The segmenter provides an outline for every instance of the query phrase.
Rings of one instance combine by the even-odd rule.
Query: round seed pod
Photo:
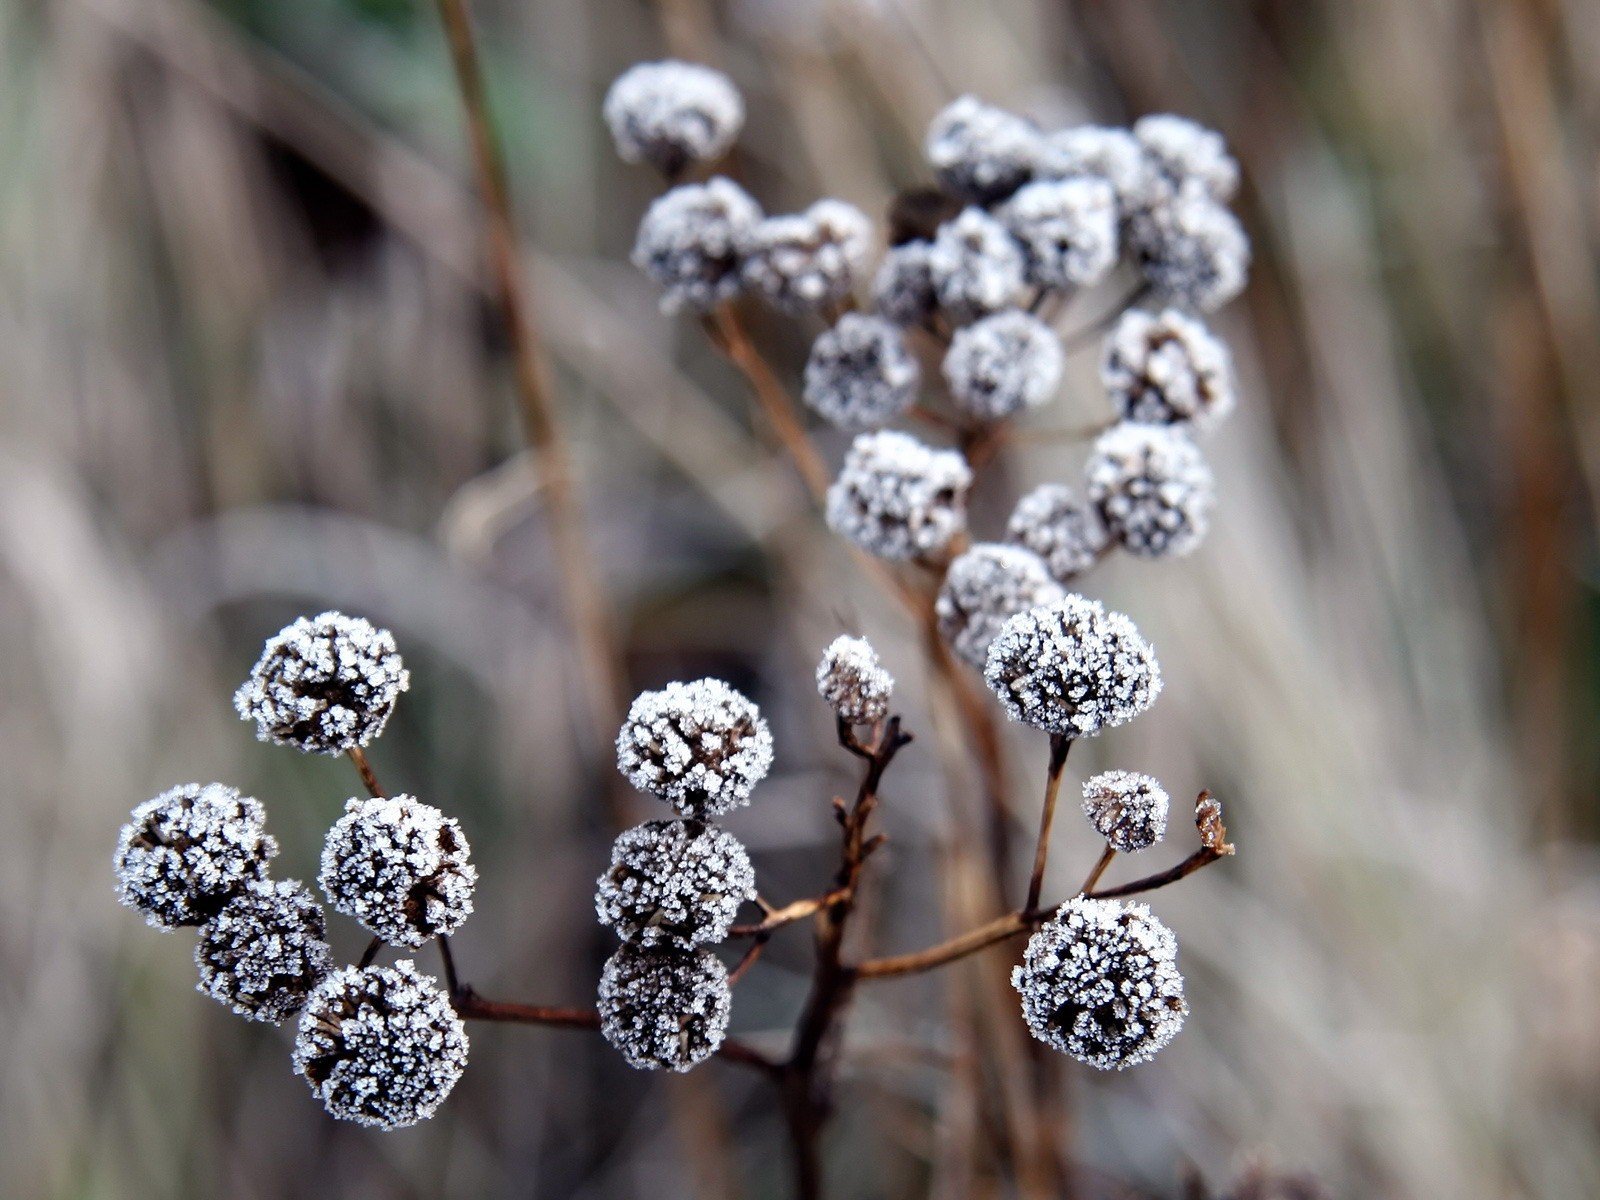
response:
[[[1249,241],[1235,216],[1203,189],[1192,185],[1180,188],[1175,195],[1136,214],[1129,222],[1127,236],[1134,260],[1158,301],[1208,311],[1218,308],[1239,294],[1247,279],[1250,257]]]
[[[1179,310],[1170,308],[1157,312],[1132,308],[1120,318],[1106,339],[1101,376],[1113,404],[1122,420],[1146,424],[1179,426],[1199,435],[1214,428],[1235,407],[1235,387],[1231,356],[1225,344],[1209,332],[1200,320]]]
[[[634,264],[663,289],[661,307],[668,312],[686,309],[705,312],[740,293],[744,247],[763,218],[761,208],[743,189],[728,179],[717,177],[703,183],[677,186],[655,200],[641,220],[631,258]]]
[[[616,79],[606,94],[602,111],[621,159],[631,162],[647,161],[672,178],[688,164],[719,157],[730,148],[744,122],[743,98],[726,75],[707,67],[673,60],[635,64]]]
[[[768,217],[753,229],[748,239],[742,266],[743,285],[780,310],[796,315],[817,310],[848,297],[871,249],[872,222],[858,208],[833,198],[818,201],[801,214]]]
[[[265,813],[258,801],[220,783],[189,783],[171,789],[135,808],[120,833],[114,861],[120,903],[142,910],[151,926],[162,929],[202,925],[247,885],[265,876],[267,862],[279,852],[276,840],[264,832]]]
[[[235,895],[201,930],[194,955],[199,972],[198,989],[247,1019],[278,1023],[300,1011],[308,997],[333,968],[323,911],[300,882],[257,880]]]
[[[894,685],[893,677],[880,665],[876,652],[865,638],[839,636],[826,648],[816,671],[818,692],[840,718],[852,725],[873,724],[887,716]]]
[[[983,318],[955,332],[941,367],[954,402],[965,414],[982,421],[1000,420],[1027,408],[1038,407],[1053,397],[1065,367],[1062,343],[1052,330],[1036,317],[1017,309],[1006,309]]]
[[[1064,594],[1039,556],[1019,546],[981,542],[952,560],[934,604],[940,634],[960,659],[981,669],[986,663],[989,646],[1007,620],[1032,607],[1061,599]]]
[[[942,109],[930,123],[925,142],[926,156],[941,184],[953,194],[972,202],[990,203],[1007,197],[1032,178],[1041,150],[1041,135],[1035,126],[1024,118],[966,94]]]
[[[466,1066],[469,1039],[444,990],[406,959],[391,966],[348,967],[333,972],[313,992],[301,1014],[293,1056],[294,1067],[333,1117],[387,1130],[401,1129],[431,1117],[453,1088]]]
[[[1089,177],[1103,179],[1113,188],[1119,217],[1124,219],[1149,204],[1149,168],[1143,147],[1127,129],[1094,125],[1080,125],[1046,135],[1039,178],[1051,179]]]
[[[601,924],[613,929],[622,939],[645,947],[660,944],[687,947],[723,941],[743,902],[755,899],[755,878],[748,854],[737,838],[721,829],[698,822],[659,819],[623,832],[613,843],[611,867],[597,880],[596,909]]]
[[[939,228],[929,252],[929,270],[937,300],[943,312],[955,322],[970,321],[1015,304],[1024,288],[1024,258],[1020,247],[1001,223],[982,209],[971,206]]]
[[[931,273],[930,259],[932,243],[918,238],[893,247],[885,254],[874,280],[873,293],[875,306],[883,317],[899,325],[906,326],[924,324],[930,321],[937,309],[938,301]]]
[[[1052,577],[1063,584],[1093,566],[1109,544],[1110,536],[1097,511],[1070,488],[1060,484],[1046,483],[1023,496],[1008,521],[1007,539],[1033,552],[1043,559]]]
[[[1171,195],[1185,186],[1198,186],[1218,202],[1228,202],[1237,191],[1240,175],[1238,163],[1229,153],[1221,135],[1187,118],[1170,114],[1150,114],[1135,122],[1131,132],[1142,149],[1153,185]]]
[[[1207,532],[1215,487],[1211,471],[1190,438],[1176,427],[1143,425],[1125,422],[1116,426],[1098,438],[1085,469],[1086,493],[1118,544],[1132,553],[1145,558],[1179,557],[1194,551]]]
[[[834,425],[844,428],[869,428],[881,426],[909,409],[916,399],[920,373],[917,362],[907,348],[901,331],[886,318],[848,312],[830,329],[821,334],[814,343],[805,369],[803,395],[807,405]]]
[[[715,1053],[725,1038],[732,1000],[727,971],[715,955],[704,949],[686,950],[625,944],[605,963],[597,996],[602,1032],[609,1043],[636,1069],[661,1069],[686,1072]]]
[[[826,495],[826,518],[831,529],[874,554],[894,561],[938,555],[965,529],[965,498],[973,476],[964,458],[956,451],[934,450],[908,435],[890,430],[857,436],[836,479]]]
[[[672,682],[662,690],[642,692],[634,701],[616,741],[619,769],[633,786],[668,801],[681,817],[699,820],[720,816],[747,803],[754,789],[770,770],[773,754],[772,736],[756,705],[728,684],[709,678],[686,683]]]
[[[1095,775],[1083,784],[1083,810],[1091,823],[1113,849],[1125,853],[1147,849],[1165,835],[1170,799],[1157,780],[1146,774],[1116,770]]]
[[[399,694],[409,688],[409,673],[404,668],[392,634],[363,620],[332,611],[299,619],[267,641],[261,657],[233,699],[240,717],[257,723],[258,739],[295,747],[301,751],[335,755],[369,744],[386,726]]]
[[[1026,281],[1037,286],[1062,289],[1089,286],[1103,279],[1117,261],[1119,213],[1116,192],[1109,182],[1091,175],[1031,183],[1019,190],[998,212],[999,218],[1024,251]]]

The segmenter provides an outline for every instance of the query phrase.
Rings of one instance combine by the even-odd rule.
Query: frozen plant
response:
[[[847,297],[870,252],[872,224],[858,208],[836,199],[819,200],[801,214],[768,217],[755,226],[746,240],[741,274],[745,286],[783,312],[798,314],[818,310]]]
[[[1250,260],[1249,242],[1236,217],[1204,188],[1188,182],[1170,198],[1157,203],[1134,216],[1128,225],[1128,241],[1138,266],[1157,301],[1212,311],[1237,296],[1245,284]]]
[[[1043,560],[1053,578],[1064,583],[1092,567],[1110,545],[1110,535],[1097,511],[1071,488],[1061,484],[1045,483],[1021,497],[1008,522],[1007,539],[1033,552]]]
[[[874,724],[887,716],[894,685],[893,677],[881,666],[876,652],[866,639],[841,635],[828,645],[816,670],[817,690],[840,720],[850,725]]]
[[[611,867],[598,879],[595,903],[600,923],[614,930],[624,940],[643,946],[662,944],[690,947],[724,940],[742,903],[755,898],[755,876],[747,852],[737,838],[717,827],[694,821],[656,820],[626,831],[613,842]]]
[[[838,476],[826,495],[826,518],[832,529],[869,552],[893,560],[933,557],[943,551],[965,527],[965,500],[972,473],[960,453],[930,448],[909,435],[891,430],[857,436]]]
[[[602,1035],[634,1068],[687,1071],[714,1054],[724,1040],[731,1009],[731,995],[726,968],[708,950],[624,945],[605,963],[597,995]]]
[[[998,211],[999,218],[1023,249],[1026,281],[1040,287],[1063,289],[1096,284],[1114,267],[1118,254],[1118,208],[1116,192],[1106,179],[1086,175],[1031,183],[1020,189]]]
[[[1131,132],[1143,151],[1149,171],[1152,201],[1172,194],[1191,182],[1201,188],[1215,200],[1225,203],[1232,198],[1239,185],[1239,166],[1229,153],[1221,135],[1187,118],[1171,114],[1152,114],[1139,118]]]
[[[914,239],[892,247],[886,253],[874,278],[873,289],[874,304],[881,316],[903,326],[927,324],[938,310],[938,301],[931,268],[932,244],[928,240]]]
[[[257,880],[238,893],[201,929],[195,954],[199,976],[198,989],[248,1019],[277,1023],[300,1011],[310,994],[333,969],[323,910],[303,885],[293,880],[275,881]]]
[[[1043,179],[1092,178],[1103,180],[1112,187],[1119,218],[1124,219],[1147,204],[1149,168],[1143,147],[1128,130],[1109,126],[1080,125],[1046,134],[1039,175]]]
[[[717,158],[726,152],[736,138],[744,120],[743,102],[736,88],[723,73],[697,64],[671,60],[634,65],[615,80],[605,96],[603,113],[620,157],[629,162],[647,161],[671,179],[688,164]]]
[[[999,200],[1014,192],[1032,177],[1040,157],[1041,139],[1037,127],[1021,117],[966,94],[942,109],[930,123],[925,142],[926,155],[942,186],[963,199],[984,204]]]
[[[1191,552],[1205,535],[1214,498],[1213,475],[1193,441],[1178,428],[1123,422],[1100,436],[1085,469],[1086,493],[1118,544],[1130,553],[1146,558],[1177,557]]]
[[[983,318],[955,331],[941,367],[954,403],[968,416],[981,421],[994,421],[1045,403],[1054,395],[1064,369],[1064,353],[1058,336],[1037,317],[1017,309],[1007,309]]]
[[[1225,344],[1212,334],[1198,318],[1171,307],[1157,312],[1135,308],[1122,315],[1106,339],[1101,374],[1108,395],[1122,420],[1147,424],[1180,425],[1197,434],[1208,432],[1232,411],[1236,400],[1231,356]]]
[[[739,293],[744,249],[763,218],[761,208],[743,189],[728,179],[716,177],[703,184],[685,184],[670,190],[652,203],[639,225],[631,261],[663,289],[662,307],[669,312],[684,308],[705,312]]]
[[[935,608],[939,632],[960,659],[980,669],[985,665],[989,646],[1003,625],[1020,612],[1061,599],[1064,594],[1041,559],[1031,551],[1019,546],[982,542],[952,560],[936,598]]]
[[[642,692],[633,702],[616,740],[618,768],[633,786],[669,802],[681,817],[700,820],[720,816],[747,803],[756,785],[768,774],[773,754],[771,734],[756,705],[725,682],[709,679],[669,683],[663,690]]]
[[[805,368],[803,398],[812,409],[833,424],[843,428],[871,428],[881,426],[907,410],[914,403],[920,376],[918,364],[907,348],[901,330],[883,317],[847,312],[815,341]]]
[[[1156,779],[1148,775],[1113,769],[1096,775],[1083,783],[1083,810],[1089,821],[1114,850],[1125,853],[1146,849],[1161,839],[1166,831],[1169,802],[1167,794]]]
[[[970,321],[1014,304],[1024,288],[1024,259],[1021,249],[1003,225],[981,208],[969,207],[937,230],[929,254],[929,271],[938,303],[946,315],[956,322]]]

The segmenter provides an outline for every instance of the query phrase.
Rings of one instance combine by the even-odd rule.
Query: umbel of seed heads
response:
[[[467,1038],[446,991],[408,962],[334,968],[323,909],[299,881],[270,879],[266,865],[277,853],[261,803],[219,783],[179,786],[137,807],[120,834],[115,860],[119,900],[142,911],[156,927],[200,926],[195,955],[200,990],[247,1019],[278,1023],[300,1015],[292,1063],[333,1116],[393,1130],[430,1117],[466,1066]],[[351,799],[325,841],[319,882],[328,903],[392,945],[413,948],[456,929],[470,913],[476,874],[460,825],[431,806],[403,796]],[[409,679],[391,635],[360,618],[330,612],[298,620],[270,639],[235,701],[241,716],[256,723],[261,739],[315,753],[359,751],[382,731]]]

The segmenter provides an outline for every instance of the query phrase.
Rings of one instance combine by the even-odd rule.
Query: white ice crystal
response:
[[[875,555],[897,560],[931,556],[943,550],[965,527],[965,499],[972,477],[965,459],[955,451],[933,449],[904,433],[884,431],[858,436],[852,444],[839,475],[827,493],[826,516],[830,528]]]
[[[1022,250],[1003,225],[981,208],[969,207],[938,228],[929,255],[929,271],[940,306],[951,319],[962,323],[1015,304],[1024,286],[1024,260]]]
[[[653,202],[639,225],[631,261],[663,289],[662,308],[670,312],[683,308],[705,311],[739,293],[744,247],[763,217],[760,207],[741,187],[726,178],[716,177],[702,184],[684,184],[668,191]]]
[[[267,641],[261,657],[233,699],[240,717],[256,722],[260,740],[293,746],[303,751],[335,755],[366,745],[383,731],[400,693],[409,688],[409,673],[404,668],[392,634],[361,619],[331,611],[312,617],[302,617]]]
[[[1151,705],[1161,689],[1160,670],[1152,650],[1130,619],[1080,595],[1070,594],[1059,601],[1025,611],[1010,619],[990,645],[984,678],[1010,718],[1056,734],[1074,738],[1090,736],[1133,719]]]
[[[670,683],[663,690],[643,692],[634,699],[616,740],[619,770],[633,786],[669,801],[680,816],[697,820],[720,816],[748,802],[753,789],[766,776],[773,759],[773,738],[755,703],[722,681],[708,679]]]
[[[1171,307],[1157,312],[1133,308],[1123,315],[1106,338],[1101,378],[1121,419],[1148,424],[1182,425],[1196,433],[1207,432],[1235,406],[1235,387],[1231,356],[1226,346],[1195,317]]]
[[[431,977],[421,974],[410,960],[399,960],[392,966],[347,967],[334,972],[313,992],[301,1014],[293,1056],[294,1066],[333,1117],[390,1130],[406,1127],[431,1117],[453,1088],[467,1064],[468,1038],[446,992]]]
[[[1039,130],[1024,118],[965,94],[941,110],[930,123],[925,142],[926,156],[943,186],[965,200],[986,203],[1005,198],[1032,177],[1040,154],[1041,142]]]
[[[1020,499],[1008,522],[1007,539],[1039,555],[1057,582],[1065,582],[1093,566],[1107,547],[1110,535],[1096,510],[1066,485],[1048,483],[1039,486]]]
[[[203,924],[249,883],[264,877],[267,861],[278,853],[276,840],[264,832],[265,813],[259,802],[219,783],[191,783],[175,787],[133,809],[130,821],[122,827],[114,860],[120,903],[143,910],[150,925],[164,929]]]
[[[744,107],[738,91],[723,73],[697,64],[669,60],[634,65],[613,82],[604,100],[603,114],[621,158],[629,162],[648,161],[670,177],[676,175],[686,164],[719,157],[731,146],[744,121]]]
[[[1034,553],[1019,546],[981,542],[952,560],[936,598],[935,609],[940,633],[960,659],[980,669],[985,665],[990,644],[1008,619],[1026,610],[1061,599],[1065,593],[1051,577],[1044,562]]]
[[[387,798],[351,798],[344,814],[328,832],[322,854],[319,882],[332,908],[354,919],[389,944],[416,949],[434,937],[455,931],[473,911],[472,896],[477,876],[468,845],[457,821],[406,794]]]
[[[1041,178],[1097,177],[1110,184],[1115,194],[1119,215],[1124,218],[1147,204],[1149,166],[1139,141],[1127,129],[1094,125],[1081,125],[1047,134],[1039,173]]]
[[[1156,203],[1133,217],[1128,226],[1128,241],[1136,262],[1157,300],[1207,311],[1214,310],[1238,295],[1246,282],[1250,258],[1249,241],[1238,221],[1229,210],[1198,185],[1186,184],[1172,198]]]
[[[1083,810],[1090,822],[1112,848],[1125,853],[1145,849],[1159,841],[1165,834],[1169,807],[1168,795],[1155,778],[1145,774],[1113,769],[1096,775],[1083,783]]]
[[[933,244],[925,240],[915,239],[890,248],[885,255],[874,279],[873,288],[874,303],[879,313],[887,319],[903,326],[922,324],[930,320],[937,308],[938,302],[931,273],[930,258]]]
[[[1192,551],[1205,536],[1214,499],[1214,479],[1200,452],[1182,428],[1122,422],[1099,437],[1085,468],[1086,493],[1119,546],[1141,557],[1179,557]]]
[[[1191,182],[1202,188],[1217,201],[1225,202],[1232,198],[1239,185],[1239,168],[1221,135],[1187,118],[1170,114],[1152,114],[1141,118],[1133,125],[1132,133],[1144,152],[1151,177],[1151,185],[1170,195]]]
[[[714,1054],[725,1038],[732,1000],[726,968],[710,951],[624,945],[604,964],[597,1000],[603,1035],[633,1068],[685,1072]]]
[[[1012,984],[1021,997],[1023,1016],[1035,1038],[1098,1069],[1124,1069],[1148,1061],[1178,1034],[1188,1010],[1182,977],[1176,966],[1176,937],[1143,905],[1079,897],[1068,902],[1029,939],[1022,964],[1012,971]]]
[[[875,650],[865,638],[841,635],[827,646],[817,667],[816,678],[819,693],[840,718],[852,725],[876,723],[887,715],[894,684],[892,676],[881,666]]]
[[[1054,395],[1064,368],[1064,352],[1059,338],[1042,320],[1019,309],[1005,309],[955,331],[941,367],[953,401],[965,414],[982,421],[998,420],[1046,403]]]
[[[297,881],[258,881],[236,894],[200,931],[195,953],[199,976],[198,989],[248,1019],[278,1023],[302,1009],[310,993],[332,969],[323,911],[306,888]]]
[[[1118,207],[1116,193],[1110,182],[1090,175],[1063,179],[1038,181],[1021,188],[996,213],[1024,251],[1026,280],[1038,286],[1054,288],[1089,286],[1101,280],[1116,263],[1118,252]]]
[[[817,310],[848,295],[871,250],[872,224],[858,208],[836,199],[823,199],[799,214],[770,217],[758,224],[750,234],[742,266],[743,284],[779,309],[796,314]]]
[[[714,826],[682,820],[658,820],[625,831],[613,842],[611,867],[598,879],[595,906],[601,924],[613,929],[622,939],[644,946],[667,944],[686,947],[723,941],[742,903],[755,898],[755,878],[748,854],[736,837]]]
[[[915,401],[920,372],[916,360],[907,348],[900,329],[883,317],[848,312],[815,340],[805,369],[803,395],[808,406],[833,424],[845,428],[870,428],[882,425],[907,410]]]

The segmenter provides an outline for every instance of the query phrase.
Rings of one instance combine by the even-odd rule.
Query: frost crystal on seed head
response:
[[[726,178],[716,177],[703,184],[685,184],[670,190],[653,201],[639,225],[631,262],[664,289],[661,305],[668,312],[684,308],[706,311],[737,294],[741,286],[740,272],[744,245],[763,218],[759,205],[741,187]]]
[[[873,294],[875,307],[886,319],[905,326],[924,323],[932,318],[938,303],[931,272],[930,259],[932,247],[930,242],[918,239],[892,247],[886,253],[874,279]]]
[[[743,284],[782,311],[798,314],[812,311],[848,296],[871,248],[871,221],[858,208],[833,198],[817,201],[801,214],[770,217],[758,224],[750,235],[743,265]]]
[[[630,162],[647,161],[671,177],[688,163],[718,157],[730,147],[743,124],[744,112],[741,96],[728,78],[718,71],[696,64],[670,60],[635,65],[614,80],[604,100],[603,113],[621,158]]]
[[[1161,689],[1161,674],[1153,652],[1129,618],[1078,595],[1071,593],[1059,601],[1025,611],[1008,620],[989,647],[984,678],[1011,719],[1072,738],[1090,736],[1133,719],[1151,705]]]
[[[1083,784],[1083,810],[1091,823],[1114,850],[1126,853],[1145,849],[1161,839],[1165,834],[1169,805],[1168,795],[1157,780],[1144,774],[1113,769],[1094,776]]]
[[[1104,179],[1087,176],[1036,182],[1023,187],[1000,209],[997,215],[1024,251],[1026,280],[1036,285],[1055,288],[1092,285],[1102,279],[1116,263],[1118,250],[1118,210],[1115,189]]]
[[[409,675],[403,666],[392,634],[361,619],[331,611],[312,617],[302,617],[267,641],[262,655],[233,699],[240,717],[257,722],[259,740],[297,747],[302,751],[336,755],[366,745],[383,731],[400,693],[409,688]]]
[[[1199,187],[1189,183],[1174,196],[1136,215],[1129,223],[1128,240],[1138,267],[1158,299],[1207,311],[1214,310],[1235,297],[1245,285],[1250,259],[1249,242],[1235,215]]]
[[[1024,285],[1023,251],[1001,223],[980,208],[970,207],[938,228],[929,256],[929,270],[939,304],[954,321],[968,321],[1014,304]]]
[[[300,882],[257,880],[233,897],[201,930],[194,957],[199,971],[198,989],[248,1019],[278,1023],[302,1009],[310,993],[332,969],[323,910]]]
[[[817,668],[816,677],[819,694],[841,719],[852,725],[876,723],[887,715],[894,684],[893,678],[880,664],[876,652],[866,639],[841,635],[826,648]]]
[[[1028,609],[1061,599],[1064,592],[1049,574],[1044,562],[1029,550],[1013,545],[985,543],[974,546],[952,561],[934,603],[940,633],[960,659],[980,669],[985,665],[990,644],[1008,619]]]
[[[1127,551],[1143,557],[1179,557],[1192,551],[1205,535],[1214,498],[1214,477],[1192,440],[1179,427],[1146,425],[1124,421],[1099,437],[1085,469],[1086,491],[1116,541]]]
[[[431,977],[421,974],[410,960],[399,960],[392,966],[347,967],[334,972],[313,992],[302,1013],[293,1055],[294,1066],[332,1116],[391,1131],[430,1118],[452,1089],[466,1066],[469,1039],[446,994]]]
[[[1225,344],[1211,333],[1199,319],[1172,308],[1154,312],[1133,308],[1121,317],[1106,339],[1101,378],[1121,419],[1148,424],[1184,426],[1197,433],[1207,431],[1234,409],[1235,393],[1231,356]]]
[[[1239,183],[1239,166],[1229,153],[1221,135],[1187,118],[1169,114],[1152,114],[1141,118],[1134,124],[1132,132],[1144,152],[1151,178],[1151,186],[1166,194],[1172,194],[1192,181],[1217,201],[1226,202],[1234,195]]]
[[[1035,1038],[1086,1064],[1101,1069],[1124,1069],[1148,1061],[1177,1035],[1188,1012],[1182,977],[1176,966],[1177,945],[1173,933],[1142,905],[1078,898],[1065,903],[1029,940],[1022,963],[1012,971],[1012,984],[1021,997],[1023,1016]]]
[[[706,678],[687,683],[675,682],[658,691],[642,692],[633,702],[617,738],[618,769],[633,786],[670,802],[680,816],[693,819],[717,817],[747,803],[754,788],[766,776],[773,758],[772,736],[755,703],[722,681]]]
[[[831,529],[872,553],[888,559],[902,560],[938,554],[965,528],[965,500],[972,476],[965,459],[955,451],[932,449],[905,433],[886,431],[856,437],[838,477],[827,493],[826,518]]]
[[[130,821],[122,827],[114,860],[120,903],[143,910],[150,925],[165,929],[203,924],[249,883],[264,877],[267,861],[278,853],[276,840],[264,832],[265,813],[258,801],[220,783],[189,783],[171,789],[133,809]]]
[[[597,880],[596,911],[601,924],[613,929],[622,939],[644,946],[666,944],[684,947],[720,942],[726,937],[742,902],[756,897],[754,872],[744,846],[732,834],[699,822],[660,819],[627,830],[614,841],[610,869]]]
[[[968,415],[981,420],[998,420],[1026,408],[1042,405],[1052,397],[1060,381],[1064,364],[1064,353],[1059,339],[1043,321],[1019,309],[1008,309],[983,318],[955,332],[941,367],[955,404]]]
[[[433,937],[455,931],[473,911],[472,896],[477,877],[467,842],[457,821],[411,796],[398,795],[391,798],[349,799],[343,817],[329,830],[322,854],[319,882],[332,908],[354,919],[389,944],[416,949]]]
[[[1040,174],[1043,178],[1097,177],[1105,180],[1113,188],[1120,216],[1124,218],[1146,204],[1149,167],[1142,147],[1128,130],[1109,126],[1081,125],[1046,135]]]
[[[715,1053],[725,1038],[732,998],[726,969],[710,951],[624,945],[605,963],[599,987],[598,1004],[602,1032],[608,1042],[636,1069],[665,1069],[684,1073]]]
[[[882,317],[847,312],[832,328],[820,335],[814,343],[804,373],[804,399],[811,408],[833,424],[846,428],[878,427],[905,411],[915,400],[919,376],[918,364],[907,348],[899,328]]]
[[[1031,491],[1019,501],[1008,522],[1007,539],[1040,555],[1053,578],[1065,582],[1093,566],[1109,542],[1109,534],[1095,509],[1065,485],[1048,483]]]
[[[943,186],[965,200],[987,203],[1009,196],[1032,177],[1042,148],[1038,129],[1024,118],[966,94],[942,109],[930,123],[925,142],[926,156]]]

